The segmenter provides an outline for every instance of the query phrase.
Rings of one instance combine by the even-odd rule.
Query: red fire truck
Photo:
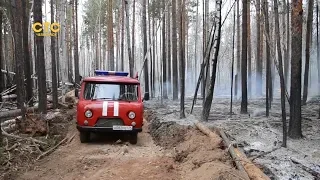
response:
[[[90,141],[90,134],[94,132],[98,133],[99,132],[103,133],[111,132],[115,132],[128,135],[130,144],[137,144],[137,134],[142,131],[143,119],[143,101],[141,94],[140,83],[137,78],[128,77],[128,72],[121,72],[97,70],[95,72],[95,76],[82,79],[81,86],[78,97],[77,112],[77,128],[80,133],[80,141],[83,143]]]

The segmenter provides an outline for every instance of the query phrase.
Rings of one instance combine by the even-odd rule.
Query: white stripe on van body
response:
[[[104,101],[103,104],[102,112],[102,116],[108,116],[108,101]]]
[[[119,102],[114,102],[114,112],[113,116],[119,116]]]

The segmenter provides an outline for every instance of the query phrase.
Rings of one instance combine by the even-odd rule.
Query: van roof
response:
[[[103,83],[101,82],[112,83],[123,83],[136,84],[140,84],[139,80],[137,79],[125,76],[115,76],[112,75],[108,76],[97,76],[87,77],[82,80],[85,82],[96,82]]]

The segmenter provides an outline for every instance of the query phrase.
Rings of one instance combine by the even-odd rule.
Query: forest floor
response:
[[[302,107],[302,126],[303,138],[298,140],[288,138],[287,148],[281,147],[282,143],[282,128],[280,100],[275,98],[272,104],[269,118],[265,114],[265,101],[262,97],[261,99],[249,100],[248,111],[247,115],[240,114],[240,102],[236,100],[233,104],[233,115],[230,117],[230,99],[224,97],[220,97],[215,96],[208,121],[203,124],[209,127],[218,127],[224,129],[233,143],[243,147],[243,149],[249,159],[263,168],[265,173],[272,179],[295,180],[306,180],[317,179],[312,173],[316,173],[320,174],[320,119],[318,119],[320,98],[310,98],[305,106]],[[165,100],[162,105],[157,105],[160,100],[152,102],[145,102],[154,105],[161,116],[162,121],[173,120],[178,123],[184,125],[191,125],[197,120],[199,120],[202,108],[202,100],[198,100],[191,115],[190,112],[192,102],[192,98],[187,98],[185,105],[187,119],[178,119],[180,106],[179,102]],[[289,105],[286,103],[287,113],[287,124],[289,120]]]
[[[78,136],[78,132],[75,126],[75,110],[71,109],[60,112],[65,118],[54,123],[61,125],[61,130],[58,142],[66,136],[66,140],[55,152],[36,161],[36,156],[30,156],[23,159],[24,163],[13,166],[15,161],[11,160],[11,165],[7,165],[6,169],[0,168],[0,179],[18,179],[22,180],[35,179],[145,179],[158,179],[171,180],[182,179],[191,180],[198,179],[202,180],[217,179],[244,179],[242,174],[235,168],[226,147],[214,145],[217,139],[211,139],[204,135],[193,126],[199,119],[201,111],[201,99],[197,103],[192,114],[190,114],[191,98],[186,98],[186,119],[179,119],[179,102],[166,100],[161,104],[160,98],[145,102],[145,124],[142,132],[138,137],[138,144],[134,145],[106,136],[94,136],[91,143],[81,144]],[[279,179],[306,180],[315,179],[313,175],[306,171],[305,166],[320,174],[320,124],[317,116],[319,105],[318,100],[310,100],[307,106],[303,106],[303,139],[297,140],[288,139],[288,148],[281,148],[282,134],[280,107],[279,100],[275,99],[273,103],[269,118],[265,117],[263,99],[250,101],[249,108],[249,115],[240,115],[240,103],[235,101],[233,110],[234,114],[230,118],[229,111],[229,100],[225,98],[215,98],[213,104],[209,122],[203,123],[210,127],[214,126],[223,128],[233,142],[243,148],[248,157],[254,159],[253,162],[260,166],[271,179]],[[70,114],[73,118],[65,115]]]

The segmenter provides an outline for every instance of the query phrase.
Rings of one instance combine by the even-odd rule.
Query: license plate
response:
[[[131,126],[118,126],[114,125],[113,128],[113,130],[131,130],[134,128]]]

